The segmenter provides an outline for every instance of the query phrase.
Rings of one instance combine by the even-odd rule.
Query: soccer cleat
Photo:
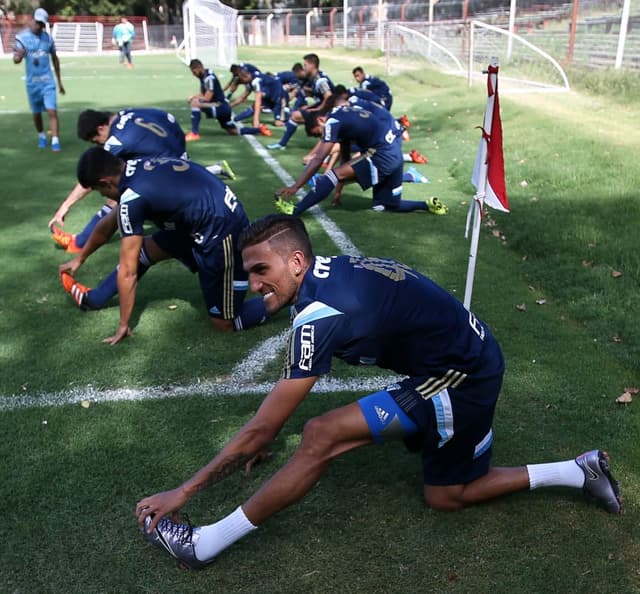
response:
[[[295,207],[293,203],[287,201],[279,197],[276,197],[275,202],[275,206],[277,211],[283,214],[289,215],[293,215]]]
[[[188,132],[185,136],[185,140],[186,142],[197,141],[201,139],[201,137],[199,133],[192,132]]]
[[[76,240],[76,235],[72,235],[71,239],[68,244],[66,248],[66,252],[68,253],[75,254],[82,252],[83,248],[77,245]]]
[[[427,177],[422,174],[411,165],[404,174],[403,181],[406,181],[416,183],[430,183],[430,181]]]
[[[404,114],[399,118],[398,119],[398,123],[399,121],[400,125],[407,129],[411,127],[411,123],[406,114]]]
[[[66,249],[73,238],[73,235],[54,225],[51,225],[50,230],[52,235],[52,239],[60,248]]]
[[[266,145],[269,150],[285,150],[286,147],[285,146],[280,144],[281,143],[275,143],[273,144]]]
[[[231,180],[235,180],[236,176],[234,172],[226,160],[221,160],[218,164],[221,168],[221,175]]]
[[[46,137],[38,137],[38,145],[37,145],[39,149],[43,149],[46,148],[47,144],[47,140]]]
[[[53,141],[51,145],[51,150],[54,152],[60,152],[61,150],[61,146],[59,141]]]
[[[164,550],[177,560],[183,568],[192,569],[201,569],[213,562],[214,559],[206,561],[200,561],[195,554],[195,547],[200,535],[200,529],[187,524],[182,524],[176,523],[166,517],[161,519],[155,529],[149,534],[148,528],[152,520],[152,515],[145,517],[143,533],[144,538],[149,542],[158,548]]]
[[[446,215],[448,212],[448,207],[444,204],[436,197],[431,197],[425,201],[427,205],[429,213],[436,215]]]
[[[264,124],[260,124],[258,127],[259,131],[260,134],[267,137],[271,137],[273,134],[271,130]]]
[[[415,149],[409,152],[409,155],[412,161],[416,163],[425,164],[428,162],[426,157],[420,153]]]
[[[93,309],[86,303],[86,298],[90,288],[87,287],[76,281],[72,275],[66,272],[61,272],[61,279],[63,287],[75,302],[78,307],[83,310]]]
[[[618,482],[612,476],[609,469],[609,457],[608,453],[600,450],[594,450],[584,453],[575,458],[575,462],[583,471],[585,475],[585,482],[583,488],[583,492],[588,496],[594,499],[604,507],[609,513],[618,514],[622,512],[623,506],[623,500]]]

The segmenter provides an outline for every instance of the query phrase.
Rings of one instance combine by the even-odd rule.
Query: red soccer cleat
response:
[[[398,123],[399,121],[400,125],[407,129],[411,127],[411,123],[406,114],[404,114],[399,118],[398,119]]]
[[[76,235],[72,235],[70,240],[66,248],[66,252],[68,253],[72,253],[73,254],[82,252],[83,248],[77,245],[76,240]]]
[[[426,157],[418,152],[418,151],[414,149],[414,150],[410,151],[409,153],[410,159],[411,157],[412,162],[416,163],[425,164],[428,162]]]
[[[185,140],[186,142],[197,141],[201,139],[201,137],[199,133],[189,132],[185,135]]]
[[[272,132],[265,124],[260,124],[258,127],[260,134],[267,137],[271,137],[273,133]]]

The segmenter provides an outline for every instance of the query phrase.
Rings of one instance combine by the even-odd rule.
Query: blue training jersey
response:
[[[327,92],[333,92],[334,86],[331,80],[324,72],[319,70],[309,81],[312,87],[312,94],[318,104],[321,102]]]
[[[357,144],[364,151],[371,149],[386,153],[398,153],[402,159],[402,152],[398,134],[399,126],[397,122],[389,112],[381,106],[370,103],[367,110],[359,104],[355,105],[342,105],[334,108],[326,119],[323,135],[323,142],[348,142]]]
[[[47,83],[51,82],[55,84],[54,76],[51,67],[50,56],[56,53],[54,41],[46,31],[42,30],[39,35],[27,28],[18,33],[15,38],[15,47],[26,51],[25,55],[26,81],[27,85]]]
[[[287,378],[305,378],[329,373],[333,355],[351,365],[373,365],[413,377],[433,378],[434,394],[448,386],[457,387],[468,378],[479,379],[503,372],[503,361],[499,347],[486,325],[465,308],[460,302],[430,279],[409,267],[389,259],[343,256],[329,258],[316,256],[305,275],[292,311],[292,327],[282,377]]]
[[[150,108],[131,108],[119,111],[110,127],[109,136],[104,145],[105,150],[124,160],[159,157],[180,158],[186,157],[186,148],[184,132],[174,116],[162,110]]]
[[[253,78],[251,82],[251,89],[255,92],[262,92],[267,103],[276,103],[282,98],[285,93],[281,80],[278,78],[264,73],[260,73]]]
[[[211,101],[215,103],[222,103],[226,101],[226,99],[219,80],[215,74],[210,69],[205,69],[203,77],[200,80],[200,89],[203,96],[207,91],[211,91],[213,94]]]
[[[389,97],[392,95],[390,88],[383,80],[367,74],[360,84],[360,88],[366,91],[370,91],[379,97],[384,101],[387,102]]]
[[[245,211],[231,189],[205,168],[193,162],[177,159],[141,159],[127,162],[119,187],[121,196],[118,208],[118,225],[122,236],[144,235],[144,221],[152,221],[159,229],[171,230],[191,238],[196,249],[204,253],[216,247],[230,232],[237,232],[239,224],[243,229],[248,223]]]

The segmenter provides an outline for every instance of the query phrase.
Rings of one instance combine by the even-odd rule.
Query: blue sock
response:
[[[285,146],[293,135],[297,130],[298,125],[294,121],[288,120],[285,126],[285,132],[279,143],[281,146]]]
[[[254,112],[253,107],[249,107],[244,110],[238,114],[234,116],[234,120],[238,121],[249,118],[249,117],[253,116]]]
[[[244,126],[243,127],[238,129],[241,135],[259,135],[260,133],[260,129],[256,127],[252,127]]]
[[[293,214],[293,216],[298,216],[303,212],[318,203],[329,195],[335,188],[338,182],[337,177],[332,169],[317,179],[314,189],[307,193],[304,197],[295,207]]]
[[[102,206],[101,210],[96,213],[82,231],[78,234],[77,234],[75,239],[77,247],[83,247],[97,224],[103,217],[110,213],[113,208],[106,204]]]
[[[421,201],[416,201],[400,200],[397,204],[390,207],[385,205],[385,209],[394,212],[411,212],[417,210],[428,210],[427,202]]]
[[[240,313],[234,320],[234,329],[237,331],[250,328],[264,322],[268,317],[264,303],[264,299],[261,297],[256,297],[243,303]]]
[[[201,117],[201,113],[200,109],[191,109],[191,129],[192,133],[197,134],[199,133],[199,128]]]
[[[95,288],[90,290],[85,297],[85,304],[91,309],[100,309],[104,307],[112,297],[116,295],[118,291],[117,280],[118,266]],[[139,281],[153,263],[150,260],[143,245],[141,250],[138,263],[137,276]]]

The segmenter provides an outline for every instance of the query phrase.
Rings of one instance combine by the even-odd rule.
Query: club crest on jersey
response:
[[[304,324],[300,330],[300,353],[299,368],[305,371],[309,371],[311,370],[314,351],[315,346],[314,341],[315,337],[314,333],[315,329],[314,325]]]

